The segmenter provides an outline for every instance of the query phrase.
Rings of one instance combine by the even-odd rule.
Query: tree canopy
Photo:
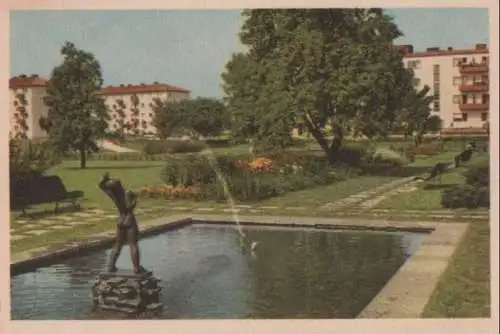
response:
[[[177,101],[163,101],[156,99],[153,108],[155,113],[153,122],[161,138],[167,138],[175,134],[179,134],[188,135],[193,138],[216,136],[228,127],[229,119],[226,107],[221,101],[216,99],[199,97],[195,99],[188,99]]]
[[[254,9],[242,11],[245,19],[240,36],[241,41],[247,48],[247,52],[235,54],[226,66],[226,71],[222,74],[225,99],[232,116],[234,130],[254,139],[260,148],[283,147],[290,144],[292,129],[301,123],[318,143],[333,163],[346,137],[351,135],[372,138],[387,136],[401,119],[399,115],[407,101],[417,99],[419,103],[426,103],[413,86],[413,73],[404,67],[401,52],[395,48],[393,41],[402,34],[389,16],[379,9]]]
[[[40,124],[54,141],[61,152],[66,152],[70,149],[74,149],[80,152],[80,164],[82,168],[86,168],[86,154],[90,151],[97,151],[96,140],[104,136],[108,125],[109,115],[103,98],[99,93],[103,83],[100,65],[93,54],[79,49],[72,43],[66,42],[61,49],[63,60],[61,64],[53,69],[50,80],[48,81],[47,94],[44,101],[48,108],[48,116],[40,118]]]

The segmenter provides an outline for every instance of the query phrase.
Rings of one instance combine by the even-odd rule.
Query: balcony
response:
[[[488,63],[475,64],[469,63],[467,64],[461,64],[460,67],[460,73],[463,74],[472,74],[483,73],[487,73],[489,72],[489,68]]]
[[[489,85],[490,84],[481,82],[479,83],[463,84],[459,86],[459,91],[462,92],[488,92],[489,90]]]
[[[461,111],[488,111],[489,109],[489,103],[467,103],[465,104],[460,104],[459,107]]]

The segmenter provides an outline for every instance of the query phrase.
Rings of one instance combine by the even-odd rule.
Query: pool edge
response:
[[[238,221],[241,225],[326,228],[333,229],[426,232],[430,233],[412,256],[405,262],[356,318],[419,318],[425,307],[449,261],[452,257],[466,232],[469,223],[457,222],[405,221],[401,222],[385,220],[362,220],[354,218],[287,217],[271,216],[238,216]],[[113,243],[114,237],[109,231],[92,236],[91,240],[57,250],[44,252],[10,263],[10,276],[16,276],[55,261],[86,252],[107,247]],[[236,218],[232,215],[191,214],[162,217],[144,223],[140,233],[140,239],[197,223],[220,224],[236,224]]]

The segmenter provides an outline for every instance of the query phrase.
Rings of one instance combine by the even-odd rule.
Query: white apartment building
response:
[[[39,121],[40,116],[46,116],[48,110],[43,101],[43,99],[46,94],[46,80],[35,75],[28,76],[22,75],[9,79],[9,121],[10,123],[9,136],[15,138],[33,138],[46,136],[46,132],[40,128]]]
[[[157,97],[163,101],[177,101],[189,98],[190,91],[182,88],[163,83],[156,82],[151,84],[108,86],[101,90],[110,114],[109,130],[120,132],[123,128],[125,134],[155,134],[156,130],[152,123],[153,119],[152,104]],[[39,117],[47,115],[48,109],[43,101],[46,92],[47,80],[35,75],[28,76],[20,75],[9,79],[9,106],[10,136],[18,138],[39,138],[47,136],[46,132],[39,127]]]
[[[430,86],[430,92],[434,97],[434,101],[431,106],[433,114],[440,116],[442,120],[442,134],[478,135],[486,132],[485,128],[489,118],[489,51],[486,44],[476,44],[474,48],[457,50],[450,47],[445,49],[435,48],[430,48],[422,52],[414,52],[412,45],[402,45],[397,47],[404,51],[404,60],[405,66],[414,70],[419,89],[426,85]]]
[[[121,132],[125,134],[156,134],[156,129],[153,124],[153,107],[155,99],[159,99],[162,101],[178,101],[189,98],[190,92],[186,89],[162,83],[157,82],[150,84],[109,86],[102,89],[101,93],[105,98],[105,102],[111,114],[111,120],[109,123],[110,130]]]

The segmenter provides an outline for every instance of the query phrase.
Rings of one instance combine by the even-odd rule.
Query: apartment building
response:
[[[9,79],[9,121],[10,123],[9,136],[13,138],[30,138],[45,137],[46,133],[41,128],[39,124],[39,118],[47,115],[48,110],[43,101],[43,99],[46,94],[46,87],[47,83],[45,79],[41,78],[37,75],[26,76],[25,74]]]
[[[417,87],[421,88],[425,85],[430,86],[430,93],[435,97],[431,106],[433,114],[439,116],[442,120],[442,134],[477,135],[486,133],[486,127],[489,121],[489,52],[487,44],[476,44],[472,49],[454,49],[450,47],[445,49],[435,48],[430,48],[422,52],[414,52],[412,45],[405,45],[397,46],[403,51],[405,66],[414,70]]]
[[[156,130],[152,123],[153,119],[153,112],[152,107],[155,99],[171,101],[177,101],[189,98],[191,91],[164,83],[155,82],[151,84],[107,86],[99,92],[105,99],[110,115],[109,129],[127,134],[155,134]],[[46,132],[39,127],[39,118],[47,115],[48,109],[43,101],[46,92],[47,80],[35,75],[28,76],[20,75],[9,79],[9,88],[10,92],[9,105],[10,136],[14,138],[41,138],[47,136]]]
[[[159,99],[162,101],[178,101],[189,98],[191,92],[183,88],[157,82],[151,84],[130,85],[109,86],[102,89],[101,93],[105,98],[105,102],[110,112],[111,120],[109,123],[110,130],[126,134],[155,134],[156,130],[153,124],[153,107],[155,99]]]

